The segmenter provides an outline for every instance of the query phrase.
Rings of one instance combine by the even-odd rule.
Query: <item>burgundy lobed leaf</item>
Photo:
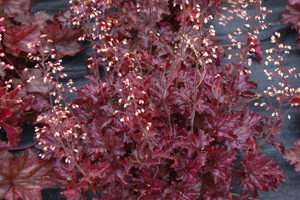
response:
[[[33,95],[28,95],[27,100],[28,101],[30,106],[30,110],[37,111],[35,112],[40,113],[44,111],[49,107],[49,103],[48,99],[42,96],[38,95],[37,96]]]
[[[25,69],[27,70],[23,70],[21,74],[22,78],[28,80],[32,77],[34,77],[31,82],[29,82],[26,88],[26,91],[31,94],[37,94],[43,96],[48,96],[49,91],[51,88],[51,87],[50,83],[46,83],[43,81],[43,77],[42,70],[38,69]],[[20,79],[13,79],[13,84],[17,86],[18,85],[22,85],[22,80]]]
[[[294,145],[294,148],[289,150],[289,151],[284,154],[283,158],[291,162],[290,163],[290,164],[295,165],[295,171],[300,172],[300,140],[297,140]]]
[[[282,15],[281,23],[283,24],[287,24],[291,23],[291,28],[296,30],[299,34],[300,32],[300,10],[298,2],[294,1],[289,1],[289,2],[286,6],[287,11],[285,11]]]
[[[177,148],[179,147],[188,151],[188,156],[190,157],[193,153],[197,152],[201,152],[205,150],[205,149],[210,143],[214,141],[214,138],[210,137],[208,133],[207,135],[203,130],[199,130],[197,135],[195,134],[191,135],[193,136],[183,138],[178,140],[174,142],[173,147],[173,148]]]
[[[39,40],[40,32],[38,26],[32,25],[22,25],[20,26],[11,26],[7,27],[5,32],[4,35],[3,43],[7,49],[6,50],[7,53],[18,57],[21,52],[32,53],[36,53],[36,48],[31,45],[35,45]]]
[[[243,159],[241,163],[243,170],[243,174],[240,185],[244,188],[248,188],[248,190],[252,193],[254,197],[257,197],[257,190],[266,191],[273,190],[277,189],[277,184],[281,182],[285,182],[284,177],[283,179],[283,174],[277,163],[272,162],[270,159],[266,159],[266,157],[263,153],[257,152],[250,152],[252,151],[244,153]]]
[[[47,39],[51,39],[53,41],[52,43],[52,47],[56,50],[56,54],[58,58],[61,58],[68,55],[72,56],[76,54],[80,51],[81,51],[81,47],[77,41],[80,36],[82,36],[83,32],[82,30],[74,30],[70,28],[61,28],[59,24],[53,23],[51,23],[44,27],[43,33],[47,35]]]
[[[6,151],[0,151],[0,165],[1,169],[0,174],[0,198],[7,200],[18,200],[20,197],[24,200],[37,200],[42,199],[41,193],[40,191],[44,188],[50,187],[56,185],[53,172],[53,169],[50,161],[44,160],[38,160],[35,154],[31,150],[27,150],[21,154],[15,155]]]
[[[26,109],[29,109],[30,107],[27,101],[23,101],[19,102],[18,100],[23,98],[22,89],[20,88],[15,89],[10,92],[8,92],[6,88],[0,87],[0,105],[4,107],[3,108],[5,113],[5,119],[2,115],[0,121],[0,126],[6,131],[7,137],[12,145],[13,144],[14,144],[16,137],[20,134],[22,130],[19,125],[23,122],[23,117],[22,115]]]
[[[0,121],[0,127],[1,127],[5,130],[7,137],[10,142],[10,144],[13,144],[16,139],[17,136],[20,135],[20,134],[22,131],[23,130],[18,127],[13,127],[13,126],[6,123]]]

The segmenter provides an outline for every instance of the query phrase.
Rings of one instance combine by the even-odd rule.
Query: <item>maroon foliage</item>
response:
[[[31,109],[30,108],[28,101],[24,97],[20,88],[18,88],[8,93],[6,88],[0,87],[0,101],[1,109],[4,113],[1,112],[0,122],[0,126],[6,131],[7,137],[12,145],[15,141],[15,138],[21,133],[21,129],[19,127],[21,123],[22,125],[24,110],[25,110]],[[25,101],[19,100],[21,99],[25,99]]]
[[[5,30],[3,36],[3,48],[0,44],[0,50],[4,52],[8,56],[12,55],[15,57],[11,63],[18,69],[22,69],[19,62],[29,62],[25,53],[30,53],[35,55],[38,53],[43,55],[47,44],[44,40],[49,42],[49,39],[54,41],[53,47],[58,51],[57,54],[60,58],[66,55],[73,55],[81,50],[77,40],[81,34],[81,30],[73,30],[70,26],[66,27],[66,21],[71,21],[71,16],[65,15],[70,18],[62,20],[63,13],[56,15],[54,19],[44,11],[31,14],[30,10],[31,8],[31,1],[29,0],[14,1],[8,0],[2,0],[0,3],[0,8],[3,8],[0,13],[0,17],[4,17],[4,26]],[[43,35],[44,33],[49,34],[49,36]],[[51,25],[47,23],[52,22]],[[54,31],[57,35],[53,34]],[[20,60],[21,57],[24,60]]]
[[[284,180],[282,172],[278,165],[270,160],[267,160],[265,155],[259,152],[247,152],[244,157],[241,164],[244,170],[242,177],[241,185],[246,188],[247,187],[248,188],[250,193],[256,193],[257,188],[258,189],[263,191],[267,191],[271,189],[276,189],[279,182],[284,182]]]
[[[0,107],[9,110],[11,114],[5,118],[1,119],[1,127],[5,130],[7,137],[11,144],[17,145],[16,138],[20,133],[23,122],[34,124],[37,114],[42,112],[49,106],[48,101],[49,92],[52,86],[46,81],[45,77],[47,72],[43,69],[36,69],[39,65],[43,66],[50,56],[50,48],[54,48],[57,52],[51,51],[61,58],[67,55],[73,55],[81,50],[77,40],[81,33],[81,30],[75,30],[70,27],[59,28],[66,24],[53,24],[55,20],[49,15],[43,11],[32,13],[30,11],[32,5],[30,0],[11,1],[12,0],[1,0],[0,3],[0,24],[0,60]],[[49,33],[48,36],[44,34],[45,31]],[[1,134],[5,134],[2,130]],[[60,15],[56,15],[58,18]]]
[[[221,59],[223,51],[214,38],[214,27],[205,24],[213,18],[220,7],[220,1],[191,1],[187,4],[180,1],[110,1],[73,1],[71,11],[78,14],[74,20],[82,23],[85,32],[84,37],[95,49],[87,63],[93,75],[88,77],[90,82],[77,92],[77,96],[69,107],[55,106],[53,110],[39,117],[39,122],[45,126],[37,131],[36,138],[42,151],[41,158],[56,158],[55,170],[64,190],[62,194],[71,199],[83,199],[92,194],[102,193],[100,198],[96,194],[96,199],[232,199],[231,191],[235,181],[239,179],[242,190],[241,197],[257,198],[257,190],[275,190],[279,183],[284,181],[282,173],[277,164],[267,159],[260,151],[258,141],[262,140],[279,148],[280,144],[273,135],[281,123],[251,111],[248,105],[255,96],[256,83],[249,81],[248,69],[240,63],[223,64]],[[262,58],[262,50],[259,46],[259,41],[253,37],[249,37],[245,51],[255,54],[260,62]],[[105,61],[106,76],[101,81],[97,72],[100,61]],[[103,12],[111,8],[116,12],[109,13]],[[95,14],[95,8],[101,11]],[[95,20],[96,26],[90,24]],[[103,39],[98,42],[95,38]]]

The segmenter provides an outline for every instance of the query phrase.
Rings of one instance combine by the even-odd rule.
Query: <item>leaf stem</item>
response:
[[[33,147],[33,146],[37,144],[37,141],[35,141],[35,142],[26,146],[18,147],[8,147],[4,149],[12,151],[17,150],[22,150]]]

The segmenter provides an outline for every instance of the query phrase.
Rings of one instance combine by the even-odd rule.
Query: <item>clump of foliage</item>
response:
[[[90,82],[77,92],[77,96],[71,104],[64,101],[64,92],[74,92],[70,82],[65,89],[59,82],[50,96],[55,97],[52,109],[39,116],[37,120],[43,127],[36,127],[36,139],[41,150],[40,156],[44,159],[54,159],[54,169],[57,175],[57,180],[63,188],[62,194],[69,199],[84,199],[91,195],[96,199],[241,199],[256,198],[258,190],[265,191],[274,190],[280,182],[284,181],[281,169],[260,151],[260,145],[264,142],[271,144],[283,152],[284,148],[274,137],[280,126],[280,120],[254,113],[248,105],[255,97],[256,83],[249,81],[249,70],[246,65],[251,65],[252,60],[250,56],[255,55],[258,61],[262,61],[262,53],[257,36],[264,26],[248,22],[257,19],[260,14],[265,16],[261,1],[228,1],[222,6],[220,0],[189,0],[185,1],[173,0],[147,1],[121,0],[116,1],[88,0],[73,0],[70,9],[73,16],[73,25],[82,26],[86,33],[79,39],[90,42],[93,51],[87,62]],[[231,39],[231,44],[222,44],[215,39],[215,27],[211,24],[214,19],[226,27],[232,18],[222,14],[221,10],[225,10],[244,20],[247,34],[245,38],[240,38],[241,29],[227,36]],[[247,6],[255,6],[256,16],[245,15]],[[105,76],[101,79],[99,73],[99,66],[105,70]],[[240,190],[233,191],[234,183],[238,183]],[[59,72],[59,63],[52,68]]]
[[[0,85],[0,91],[1,127],[5,130],[1,130],[2,139],[7,137],[11,145],[5,144],[5,139],[0,142],[0,149],[10,146],[16,146],[20,138],[17,136],[21,133],[23,122],[33,124],[38,114],[50,108],[48,97],[51,87],[45,80],[48,71],[44,71],[36,66],[37,63],[45,63],[51,57],[59,59],[67,55],[76,55],[81,49],[77,40],[83,33],[81,29],[75,29],[71,27],[71,17],[69,11],[60,13],[52,17],[43,11],[35,13],[31,13],[31,8],[34,4],[29,0],[21,0],[17,1],[5,0],[0,0]]]
[[[288,83],[289,74],[294,74],[295,68],[283,68],[281,53],[287,53],[291,47],[279,43],[280,33],[275,33],[271,40],[277,47],[265,50],[276,57],[268,56],[265,65],[279,65],[275,72],[265,71],[269,79],[280,78],[279,89],[273,86],[267,89],[264,93],[277,100],[280,107],[276,108],[264,102],[255,104],[272,111],[272,116],[264,116],[253,111],[248,104],[258,97],[255,92],[257,84],[249,80],[251,62],[263,61],[263,53],[258,36],[261,30],[265,30],[264,20],[268,11],[262,4],[262,0],[184,0],[141,1],[137,0],[70,0],[71,8],[52,17],[44,12],[30,13],[32,2],[28,0],[12,1],[0,0],[0,118],[1,136],[6,136],[10,143],[1,140],[0,149],[0,187],[0,198],[11,199],[29,199],[33,196],[41,200],[40,192],[42,188],[59,184],[62,189],[62,195],[68,199],[86,199],[91,196],[95,199],[243,199],[256,198],[258,191],[275,190],[284,179],[278,164],[267,158],[259,147],[265,142],[284,152],[284,146],[273,137],[279,130],[282,118],[292,107],[297,108],[299,100],[299,89],[292,88]],[[67,75],[63,73],[62,57],[77,54],[81,49],[77,40],[90,44],[91,56],[86,60],[89,83],[77,91],[71,79],[62,84]],[[16,147],[24,120],[36,124],[35,143],[26,147]],[[292,22],[293,28],[297,29],[296,6],[299,1],[289,1],[289,9],[284,15],[283,23]],[[296,146],[284,156],[299,168],[299,141]],[[217,22],[224,29],[229,27],[228,40],[222,42],[215,39]],[[38,143],[40,161],[30,149],[19,155],[14,155],[6,151],[31,147]],[[235,30],[229,29],[235,20],[244,21],[244,26]],[[68,94],[76,91],[78,96],[71,102],[67,102]],[[291,106],[286,113],[280,113],[283,106]],[[100,69],[105,76],[100,78]]]

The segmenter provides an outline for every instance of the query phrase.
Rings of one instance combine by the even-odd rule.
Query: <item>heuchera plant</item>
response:
[[[284,148],[274,137],[280,126],[280,120],[254,113],[248,105],[255,97],[256,83],[249,81],[249,69],[244,65],[252,63],[250,56],[255,55],[258,61],[262,61],[262,53],[257,36],[263,25],[257,26],[255,22],[266,9],[261,5],[262,1],[229,1],[221,6],[220,0],[171,0],[149,1],[127,0],[71,0],[70,12],[74,15],[72,25],[82,26],[86,33],[79,39],[90,42],[93,51],[87,62],[90,82],[77,92],[77,96],[71,104],[65,101],[65,92],[74,92],[70,81],[65,88],[60,82],[51,93],[51,100],[52,109],[39,116],[37,122],[44,126],[36,127],[36,139],[41,150],[40,158],[55,160],[54,168],[58,181],[63,188],[62,195],[69,199],[85,199],[92,194],[94,199],[241,199],[257,198],[259,190],[264,191],[274,190],[280,182],[284,181],[282,172],[278,165],[266,157],[260,150],[260,144],[267,142],[283,152]],[[215,39],[215,29],[211,22],[215,20],[226,26],[232,18],[222,14],[221,9],[234,14],[242,20],[254,22],[251,29],[250,22],[245,24],[247,35],[243,38],[238,38],[242,33],[241,29],[228,35],[232,43],[222,44]],[[247,15],[246,7],[255,6],[256,16]],[[60,64],[50,65],[54,72],[61,72]],[[105,70],[105,77],[100,78],[99,67]],[[235,182],[240,188],[234,188]],[[226,54],[230,60],[225,59]]]

